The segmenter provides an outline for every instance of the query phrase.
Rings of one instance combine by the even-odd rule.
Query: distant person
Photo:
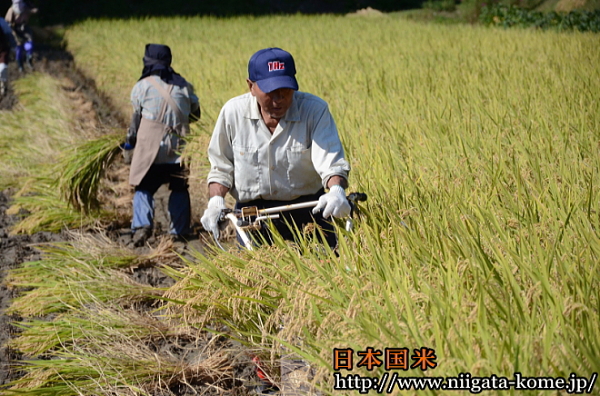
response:
[[[170,219],[170,235],[176,240],[184,238],[190,231],[191,208],[188,187],[188,170],[181,159],[181,154],[189,128],[189,123],[200,119],[200,104],[193,88],[185,79],[171,68],[172,56],[170,48],[166,45],[154,44],[147,44],[145,48],[142,75],[131,91],[131,102],[133,106],[133,113],[126,139],[126,148],[134,148],[131,163],[129,181],[135,188],[132,225],[134,246],[143,246],[152,233],[154,213],[154,195],[161,185],[169,183],[170,194],[168,208]]]
[[[3,96],[5,95],[8,88],[8,64],[10,59],[10,55],[11,49],[14,45],[12,44],[14,40],[12,36],[12,31],[7,23],[4,18],[0,18],[0,95]]]
[[[29,1],[18,0],[14,0],[6,14],[5,18],[9,25],[16,43],[16,59],[19,71],[23,72],[24,62],[30,70],[33,70],[33,35],[31,29],[28,24],[31,15],[37,13],[38,9]]]
[[[273,220],[273,225],[285,239],[294,240],[293,233],[286,224],[287,220],[302,230],[304,225],[316,223],[324,231],[327,244],[333,248],[338,244],[329,216],[343,218],[350,214],[351,208],[345,194],[350,166],[346,159],[335,122],[327,103],[318,97],[308,93],[298,91],[295,63],[291,54],[279,48],[266,48],[255,53],[248,62],[247,93],[229,100],[223,107],[218,117],[208,149],[211,168],[207,179],[210,199],[201,221],[204,228],[218,237],[219,231],[218,221],[221,211],[226,208],[224,198],[228,192],[236,199],[236,209],[254,205],[260,209],[296,203],[318,200],[319,204],[315,208],[300,209],[282,213],[280,219]],[[269,231],[263,228],[261,232],[268,242],[273,240]]]

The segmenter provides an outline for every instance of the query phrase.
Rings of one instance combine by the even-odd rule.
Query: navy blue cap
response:
[[[248,65],[248,74],[250,80],[257,83],[259,87],[263,92],[268,93],[281,88],[289,88],[294,90],[298,90],[298,84],[295,76],[296,72],[294,60],[291,54],[279,48],[266,48],[255,53],[250,59]]]

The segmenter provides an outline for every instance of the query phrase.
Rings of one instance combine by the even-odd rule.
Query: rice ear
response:
[[[122,138],[117,132],[93,140],[87,141],[69,151],[59,162],[61,173],[57,181],[57,186],[61,196],[75,209],[79,210],[86,214],[97,211],[101,206],[97,196],[100,183],[107,169],[117,156],[120,151],[119,144]]]

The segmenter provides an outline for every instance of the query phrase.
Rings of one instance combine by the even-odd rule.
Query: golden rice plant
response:
[[[55,358],[50,360],[32,360],[27,362],[25,376],[11,383],[11,387],[3,392],[9,395],[35,394],[44,395],[79,395],[83,394],[124,395],[151,395],[160,392],[167,392],[171,387],[207,383],[216,383],[232,379],[232,368],[228,364],[228,356],[224,353],[212,355],[187,362],[170,355],[157,353],[151,345],[123,334],[113,332],[113,338],[88,338],[89,343],[83,345],[73,344],[54,354]]]
[[[11,82],[15,93],[20,99],[14,109],[1,112],[2,122],[0,126],[0,167],[2,171],[0,175],[0,188],[15,187],[21,187],[24,179],[30,176],[39,176],[40,170],[55,163],[56,159],[62,150],[74,142],[75,138],[71,128],[72,119],[68,111],[68,105],[59,81],[47,75],[39,73],[32,73],[24,76]]]
[[[14,233],[24,232],[31,233],[43,230],[57,232],[64,228],[87,227],[96,223],[98,218],[113,216],[100,209],[97,197],[98,189],[106,169],[118,151],[118,141],[116,135],[108,135],[95,140],[84,140],[94,132],[89,130],[83,136],[76,129],[76,122],[63,88],[64,82],[43,74],[35,73],[13,82],[20,102],[14,110],[3,112],[3,121],[0,131],[2,137],[0,147],[3,169],[0,185],[18,187],[19,191],[12,213],[18,213],[22,208],[27,216],[12,229]]]
[[[109,134],[81,143],[65,150],[59,158],[57,163],[40,171],[41,176],[32,176],[15,196],[14,202],[10,212],[16,214],[21,210],[25,210],[25,216],[13,228],[13,233],[31,233],[39,231],[47,231],[58,232],[63,229],[86,228],[114,218],[117,214],[106,205],[102,206],[99,197],[99,192],[103,185],[104,178],[109,167],[120,152],[119,143],[122,138],[119,134]]]
[[[600,128],[599,36],[591,34],[481,29],[477,27],[424,25],[387,16],[376,18],[348,18],[341,16],[281,16],[257,18],[185,18],[115,21],[87,21],[68,30],[67,42],[82,68],[99,79],[105,93],[121,101],[126,114],[128,93],[139,74],[143,44],[154,41],[172,45],[175,69],[195,83],[207,123],[196,127],[207,135],[224,101],[247,90],[244,82],[248,57],[261,47],[281,46],[295,55],[301,90],[315,93],[328,101],[353,168],[349,188],[369,194],[363,217],[351,234],[341,230],[339,257],[308,242],[295,249],[280,240],[272,247],[249,252],[214,252],[187,262],[186,268],[168,271],[179,282],[167,292],[169,316],[180,323],[211,328],[213,323],[228,324],[232,336],[257,349],[273,348],[273,361],[284,348],[296,352],[319,369],[315,378],[325,394],[337,394],[332,385],[332,348],[430,348],[436,351],[437,367],[432,371],[408,370],[400,376],[455,376],[463,371],[476,375],[570,376],[571,371],[587,378],[600,367],[599,286],[597,279],[600,251],[598,198],[600,194],[600,158],[597,154],[597,132]],[[106,47],[123,54],[118,63],[105,62]],[[206,152],[200,147],[189,154],[198,162],[206,164]],[[368,373],[356,368],[354,372],[372,376],[383,376],[383,367]],[[286,25],[286,35],[272,35]],[[200,181],[206,174],[193,174]]]
[[[35,320],[25,321],[18,325],[24,329],[19,337],[9,345],[24,354],[24,358],[14,367],[26,374],[11,383],[7,394],[98,394],[154,394],[172,387],[201,382],[217,383],[233,379],[233,370],[229,362],[235,360],[234,352],[219,351],[202,333],[193,328],[181,326],[162,320],[150,311],[144,313],[98,302],[60,315],[50,320]],[[50,360],[43,358],[53,356]]]
[[[119,145],[123,139],[122,133],[112,133],[82,143],[65,152],[59,162],[58,168],[57,187],[61,195],[70,205],[86,214],[97,210],[101,207],[98,198],[98,190],[109,166],[121,151]]]
[[[141,313],[131,308],[125,309],[120,307],[96,303],[71,310],[67,313],[60,314],[50,320],[33,319],[21,321],[15,325],[21,329],[18,337],[9,342],[9,346],[31,358],[35,358],[51,354],[69,345],[77,344],[81,346],[91,342],[95,339],[109,338],[116,334],[150,342],[177,333],[177,328],[170,328],[167,322],[161,321],[147,313]]]
[[[23,289],[18,298],[14,300],[8,311],[25,317],[42,316],[47,314],[64,312],[96,302],[114,301],[129,305],[138,302],[152,302],[161,296],[163,291],[158,288],[136,282],[130,275],[137,267],[153,265],[158,258],[166,263],[177,258],[162,245],[146,255],[138,255],[121,247],[116,246],[104,235],[92,236],[78,237],[72,241],[48,244],[36,247],[43,253],[40,260],[25,263],[20,267],[10,271],[4,281],[8,286]]]
[[[25,233],[30,234],[41,231],[59,232],[64,229],[83,228],[91,228],[98,224],[98,215],[85,214],[75,209],[64,200],[58,193],[56,186],[56,179],[48,176],[41,176],[37,177],[30,177],[24,184],[19,192],[15,195],[8,213],[18,215],[22,218],[10,229],[12,234]]]

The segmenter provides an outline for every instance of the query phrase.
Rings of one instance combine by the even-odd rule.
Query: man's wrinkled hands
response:
[[[226,223],[225,222],[223,227],[219,225],[219,221],[221,214],[222,210],[226,209],[225,201],[223,197],[217,195],[210,198],[207,208],[201,218],[201,222],[205,230],[211,232],[218,240],[220,233],[220,229],[225,227]]]
[[[314,215],[323,209],[322,217],[327,218],[332,215],[337,218],[343,218],[349,216],[351,211],[351,207],[346,197],[344,189],[338,185],[333,185],[328,193],[321,196],[317,205],[312,211]]]

